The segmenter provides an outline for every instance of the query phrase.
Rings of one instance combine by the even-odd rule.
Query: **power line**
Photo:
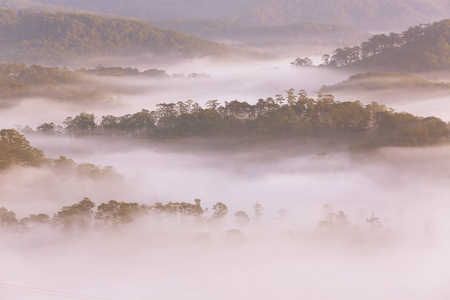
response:
[[[9,284],[4,283],[0,283],[0,289],[12,290],[16,291],[32,293],[36,294],[40,294],[58,297],[70,298],[75,299],[80,299],[87,300],[92,299],[107,300],[111,300],[111,299],[92,296],[89,296],[80,294],[70,293],[53,290],[44,289],[38,288],[34,288],[25,286]],[[3,287],[6,286],[8,287]]]

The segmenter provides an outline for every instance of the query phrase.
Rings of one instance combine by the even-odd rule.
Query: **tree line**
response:
[[[358,68],[366,68],[389,71],[413,71],[446,70],[450,69],[450,19],[440,21],[429,24],[422,24],[412,27],[401,33],[379,34],[373,36],[369,39],[358,46],[339,48],[335,49],[333,53],[323,55],[321,66],[339,68],[347,67]],[[312,61],[308,58],[298,58],[290,64],[297,66],[312,66]]]
[[[42,226],[49,226],[54,230],[66,233],[77,233],[94,229],[117,229],[145,219],[153,221],[157,224],[171,226],[176,223],[183,228],[194,226],[211,226],[223,224],[229,213],[227,205],[219,201],[212,208],[212,213],[208,213],[208,208],[203,208],[200,199],[195,199],[194,203],[186,202],[169,202],[165,204],[158,202],[152,205],[141,204],[134,202],[121,202],[113,200],[97,205],[86,196],[80,202],[62,208],[51,216],[43,213],[34,214],[18,219],[15,212],[9,210],[4,207],[0,207],[0,232],[27,232]],[[341,210],[336,212],[330,205],[323,205],[322,210],[323,219],[318,222],[319,229],[333,231],[351,228],[348,216]],[[251,214],[241,210],[235,212],[232,216],[232,221],[238,228],[245,228],[252,223],[257,227],[261,226],[264,208],[260,203],[255,203],[252,207]],[[364,220],[372,228],[382,228],[382,221],[372,213],[371,217]],[[281,209],[276,212],[274,219],[277,223],[284,223],[288,218],[288,213],[285,209]]]
[[[217,100],[208,100],[204,108],[192,100],[158,104],[156,110],[152,111],[144,109],[138,113],[121,116],[106,115],[98,118],[93,114],[83,112],[74,117],[67,117],[61,126],[50,123],[43,123],[34,130],[27,128],[28,132],[55,135],[89,136],[132,137],[146,139],[176,139],[193,137],[206,138],[257,138],[269,141],[281,138],[301,139],[308,138],[327,138],[360,147],[401,146],[418,146],[435,144],[445,142],[449,135],[449,125],[437,117],[420,117],[404,112],[397,112],[375,102],[365,105],[358,101],[336,101],[331,94],[319,94],[317,99],[310,98],[304,90],[300,90],[297,95],[294,89],[288,89],[285,94],[258,100],[254,105],[236,100],[222,104]]]
[[[11,229],[19,231],[26,231],[41,225],[50,225],[56,229],[70,232],[84,230],[94,226],[97,227],[110,227],[114,228],[131,223],[136,220],[145,216],[150,216],[160,221],[166,218],[182,218],[187,222],[218,222],[227,216],[228,212],[228,208],[223,202],[217,202],[212,208],[212,215],[208,217],[206,215],[208,209],[202,207],[200,199],[195,199],[194,203],[184,202],[171,202],[164,204],[158,202],[152,205],[148,205],[131,202],[119,202],[115,200],[111,200],[106,203],[102,203],[98,206],[92,201],[86,197],[77,203],[69,206],[64,206],[57,212],[51,216],[42,213],[38,214],[32,214],[19,220],[14,212],[10,211],[3,207],[0,207],[0,229]],[[248,225],[250,218],[244,211],[239,211],[234,214],[237,224],[243,226]],[[255,218],[259,218],[262,214],[262,206],[259,204],[255,204]]]

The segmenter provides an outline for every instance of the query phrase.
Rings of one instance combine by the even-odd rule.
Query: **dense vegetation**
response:
[[[324,93],[360,91],[392,90],[415,91],[419,90],[432,92],[437,91],[450,91],[450,83],[433,82],[428,81],[420,77],[404,73],[390,73],[368,72],[366,73],[360,73],[349,77],[349,79],[331,86],[324,86],[319,90]]]
[[[89,101],[111,99],[111,95],[126,93],[130,91],[118,88],[110,84],[96,80],[93,76],[132,77],[152,78],[156,79],[163,78],[185,78],[185,74],[167,74],[165,70],[151,69],[140,71],[138,69],[129,67],[125,68],[121,67],[104,67],[100,65],[92,69],[80,69],[70,70],[65,67],[61,68],[55,67],[46,67],[36,64],[28,66],[23,63],[0,63],[0,101],[0,106],[13,104],[12,99],[17,99],[35,97],[43,97],[57,100],[80,101]],[[200,78],[211,77],[206,74],[190,73],[186,78]]]
[[[12,165],[37,166],[43,161],[44,155],[42,151],[36,148],[32,147],[26,138],[17,131],[13,129],[2,129],[0,132],[0,169],[4,169]]]
[[[78,163],[61,155],[58,159],[45,158],[43,151],[31,146],[28,140],[16,130],[12,129],[2,129],[0,132],[0,170],[6,169],[12,166],[39,167],[48,168],[55,172],[59,172],[65,176],[75,176],[81,178],[86,178],[95,179],[106,178],[110,179],[119,177],[111,166],[103,167],[99,167],[89,163]]]
[[[151,19],[193,18],[198,19],[225,19],[237,21],[243,24],[262,25],[267,26],[291,24],[306,21],[311,21],[344,25],[365,29],[384,29],[401,28],[421,22],[428,22],[443,18],[450,13],[450,3],[446,0],[317,0],[230,0],[225,2],[217,0],[154,0],[150,1],[142,0],[116,0],[106,2],[102,0],[18,0],[22,2],[50,4],[68,9],[68,7],[106,13]]]
[[[217,139],[222,138],[254,138],[272,141],[281,138],[303,139],[308,138],[326,138],[352,145],[372,147],[381,146],[413,146],[433,144],[445,141],[449,134],[448,124],[435,117],[422,118],[406,113],[398,113],[374,102],[368,105],[357,102],[343,102],[335,101],[332,95],[322,94],[315,100],[311,98],[302,89],[297,96],[294,89],[289,89],[286,98],[279,94],[275,98],[259,99],[255,105],[235,100],[222,105],[216,100],[208,101],[205,109],[191,100],[184,102],[159,104],[156,111],[143,110],[137,113],[118,117],[110,115],[101,117],[101,122],[97,122],[95,115],[83,112],[76,116],[67,118],[61,128],[52,123],[45,123],[37,128],[36,132],[46,134],[65,134],[77,136],[92,136],[96,135],[129,137],[169,139],[196,137]]]
[[[374,70],[391,71],[405,71],[414,72],[436,70],[450,70],[450,18],[436,23],[415,26],[408,29],[400,34],[395,33],[375,35],[367,41],[363,42],[360,46],[340,48],[336,49],[332,55],[324,55],[323,60],[323,65],[334,67],[343,67]]]
[[[37,97],[41,96],[61,100],[77,100],[89,98],[91,100],[97,99],[100,95],[97,91],[90,89],[85,89],[81,90],[75,89],[74,85],[83,83],[81,76],[77,73],[65,68],[50,68],[39,65],[31,65],[29,67],[22,63],[5,63],[0,65],[0,98],[7,99],[16,98]]]
[[[95,56],[116,54],[129,55],[146,53],[161,54],[180,54],[190,56],[216,56],[236,53],[226,46],[186,35],[175,31],[155,28],[143,21],[128,20],[83,14],[53,13],[43,12],[6,10],[0,9],[0,41],[3,47],[1,57],[7,60],[16,60],[35,63],[39,62],[52,63],[78,59],[87,56]]]
[[[111,76],[118,77],[135,76],[140,77],[138,76],[157,78],[164,78],[169,77],[165,70],[153,69],[149,69],[142,72],[136,68],[126,67],[128,68],[116,67],[107,67],[99,66],[93,69],[84,69],[76,70],[79,72],[92,75],[101,76]]]
[[[420,22],[427,21],[431,21],[445,17],[450,10],[450,6],[447,0],[432,0],[428,1],[418,0],[392,0],[388,1],[380,0],[296,0],[265,0],[251,7],[243,13],[238,15],[235,20],[244,23],[265,25],[269,24],[274,25],[288,24],[303,21],[311,21],[337,24],[351,26],[364,29],[403,28],[405,24],[410,25]]]
[[[53,230],[67,234],[82,233],[91,230],[101,230],[108,229],[119,230],[136,222],[142,221],[153,224],[155,228],[163,229],[167,226],[171,228],[206,228],[210,229],[222,225],[227,218],[229,211],[227,205],[221,202],[214,204],[211,211],[213,215],[207,216],[208,208],[203,208],[200,199],[195,199],[194,203],[184,202],[171,202],[164,204],[158,202],[152,205],[141,204],[134,202],[122,202],[111,200],[98,206],[86,196],[78,203],[63,207],[56,213],[52,217],[44,213],[32,214],[19,220],[14,212],[0,206],[0,231],[17,232],[27,232],[31,230],[48,226]],[[317,223],[322,233],[330,233],[345,232],[353,229],[348,216],[341,210],[336,212],[331,206],[325,204],[322,208],[323,218]],[[261,204],[255,203],[252,207],[251,215],[240,209],[232,215],[235,226],[242,228],[249,226],[251,221],[258,227],[262,218],[264,209]],[[364,220],[370,231],[383,228],[382,221],[372,213],[371,217]],[[241,230],[234,229],[226,231],[226,238],[232,241],[243,241],[244,237]],[[276,214],[274,221],[281,225],[286,221],[288,213],[285,209],[279,209]],[[202,242],[208,241],[211,237],[205,232],[196,237],[197,241]],[[362,229],[360,225],[357,231],[361,233]]]
[[[316,42],[345,44],[359,42],[369,38],[369,34],[358,30],[343,26],[310,22],[304,22],[295,24],[275,26],[250,26],[223,20],[199,20],[177,19],[178,20],[160,21],[152,21],[151,24],[167,29],[172,29],[202,38],[219,41],[222,40],[227,40],[243,42],[263,42],[284,40],[302,42]]]

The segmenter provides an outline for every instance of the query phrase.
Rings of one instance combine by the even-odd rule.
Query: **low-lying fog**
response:
[[[315,153],[326,149],[320,146],[295,157],[278,147],[236,153],[227,151],[210,153],[205,149],[199,154],[176,151],[163,151],[161,147],[130,146],[83,140],[55,140],[31,138],[33,144],[42,148],[51,156],[61,154],[102,165],[112,164],[124,178],[110,182],[66,178],[41,170],[14,169],[2,175],[0,182],[2,205],[23,217],[31,213],[55,213],[61,206],[76,203],[86,196],[98,204],[111,200],[147,203],[177,201],[193,202],[194,198],[200,198],[204,207],[210,207],[219,200],[229,207],[229,215],[222,226],[210,227],[159,226],[147,219],[115,231],[91,231],[70,236],[45,230],[21,234],[3,234],[0,255],[4,277],[1,282],[56,291],[113,299],[296,299],[300,298],[317,299],[447,299],[450,295],[448,280],[450,242],[449,238],[450,146],[409,149],[390,148],[368,153],[331,152],[325,155]],[[351,224],[347,230],[320,230],[318,222],[324,219],[322,207],[325,203],[346,213]],[[234,222],[233,213],[244,209],[253,219],[252,207],[258,201],[265,210],[258,226],[252,220],[249,226],[241,228]],[[52,299],[47,295],[14,291],[0,290],[3,299]],[[372,228],[366,221],[373,212],[381,221],[382,228]],[[286,209],[287,215],[283,223],[275,217],[280,207]],[[243,233],[235,236],[225,231],[239,228]],[[77,299],[92,299],[96,298],[73,296]]]
[[[130,94],[123,94],[111,95],[114,99],[103,102],[95,101],[90,105],[85,102],[81,104],[54,101],[42,99],[31,99],[19,101],[17,105],[0,110],[0,127],[4,128],[17,124],[35,127],[45,122],[62,123],[66,117],[75,115],[83,111],[94,113],[100,117],[107,114],[120,115],[137,112],[144,108],[153,110],[157,104],[184,101],[191,99],[202,105],[209,100],[216,99],[221,102],[237,100],[252,103],[256,103],[259,98],[273,97],[277,94],[284,94],[284,90],[292,88],[298,89],[304,89],[311,93],[315,92],[324,84],[330,85],[348,78],[348,74],[315,69],[306,69],[291,67],[289,60],[265,61],[258,61],[242,63],[238,65],[221,61],[213,62],[205,60],[169,65],[142,64],[138,66],[130,64],[125,66],[138,67],[141,71],[153,68],[165,69],[168,74],[183,74],[187,76],[192,73],[208,74],[212,78],[184,78],[150,79],[131,77],[101,77],[96,80],[114,85],[123,90],[127,90]]]
[[[406,300],[449,299],[450,203],[450,146],[423,148],[384,148],[370,152],[356,153],[315,141],[301,146],[290,143],[235,150],[200,144],[190,150],[182,146],[177,146],[63,137],[27,136],[33,146],[43,149],[47,157],[67,156],[79,163],[86,162],[104,166],[113,165],[120,178],[95,180],[55,174],[49,169],[15,168],[0,174],[0,206],[16,212],[18,218],[37,213],[55,214],[62,206],[74,204],[87,197],[98,204],[112,200],[149,204],[173,201],[193,202],[198,197],[210,217],[215,202],[224,202],[230,210],[222,225],[185,227],[181,224],[163,227],[146,218],[117,230],[93,230],[68,236],[46,228],[25,233],[1,233],[0,262],[3,271],[0,286],[0,299],[175,299],[271,300],[276,299],[347,300],[402,299]],[[97,115],[134,113],[144,108],[153,109],[157,103],[192,99],[202,104],[209,99],[248,101],[254,103],[259,98],[272,97],[290,88],[305,89],[312,93],[325,84],[330,85],[348,78],[348,74],[312,69],[291,68],[287,60],[282,64],[252,65],[239,68],[223,66],[193,65],[167,68],[168,73],[207,73],[213,78],[153,80],[110,79],[136,87],[137,95],[123,96],[119,104],[93,108],[32,99],[0,111],[0,128],[10,128],[17,124],[35,127],[44,122],[60,123],[67,117],[86,111]],[[343,230],[325,230],[317,224],[324,219],[324,203],[348,215],[350,226]],[[233,214],[239,210],[245,210],[252,219],[247,227],[238,227]],[[254,221],[252,206],[259,202],[264,209],[259,225]],[[438,112],[428,111],[429,105],[424,101],[415,114],[440,116]],[[380,219],[382,227],[372,227],[367,221],[373,212]],[[277,219],[277,212],[282,208],[288,211],[284,220]],[[372,99],[382,104],[384,99]],[[237,228],[243,233],[229,231]]]

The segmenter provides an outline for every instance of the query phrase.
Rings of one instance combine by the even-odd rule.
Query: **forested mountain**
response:
[[[151,21],[150,24],[166,29],[171,29],[179,31],[202,38],[215,41],[228,40],[242,42],[259,42],[278,41],[282,40],[304,42],[349,43],[353,43],[356,41],[362,41],[370,37],[370,34],[351,28],[342,26],[311,22],[304,22],[295,24],[276,26],[254,26],[244,25],[234,22],[223,20],[202,20],[178,19],[177,20],[159,21]]]
[[[134,17],[159,20],[179,18],[198,19],[226,19],[245,24],[270,26],[296,23],[307,21],[330,23],[350,26],[365,30],[400,29],[423,22],[430,22],[447,17],[450,12],[450,3],[446,0],[232,0],[228,1],[208,0],[116,0],[112,1],[94,0],[28,0],[27,2],[49,4],[66,8],[67,7]]]
[[[286,98],[279,94],[275,98],[259,99],[255,105],[235,100],[222,105],[216,100],[208,101],[205,108],[192,101],[159,104],[156,111],[143,110],[132,115],[116,116],[109,115],[101,117],[101,121],[97,123],[95,115],[83,112],[74,117],[68,117],[64,122],[63,127],[59,127],[52,123],[44,123],[36,129],[36,133],[51,134],[66,134],[76,136],[90,136],[131,137],[143,139],[174,139],[187,138],[259,140],[269,143],[282,138],[297,140],[324,138],[339,143],[361,147],[398,146],[414,146],[434,144],[445,141],[449,135],[448,124],[435,117],[424,118],[405,113],[398,113],[374,102],[369,105],[363,105],[360,101],[350,102],[335,101],[332,95],[322,94],[316,99],[310,98],[303,89],[296,95],[294,89],[289,89]]]
[[[351,76],[349,79],[331,86],[323,86],[320,91],[326,93],[364,91],[377,91],[381,90],[385,91],[400,90],[404,92],[419,91],[431,92],[442,91],[446,91],[450,92],[450,83],[434,82],[426,80],[420,77],[404,73],[390,73],[368,72],[366,73],[362,73]]]
[[[71,70],[66,67],[61,68],[57,67],[45,67],[41,65],[34,64],[29,66],[23,63],[0,63],[0,107],[14,104],[16,100],[27,98],[31,98],[42,97],[59,101],[71,101],[78,102],[82,101],[111,100],[111,97],[119,94],[135,94],[133,90],[124,86],[120,87],[114,84],[99,80],[99,77],[137,77],[151,79],[163,79],[174,78],[179,79],[186,78],[190,79],[195,78],[209,78],[210,76],[206,74],[191,73],[187,75],[180,73],[170,75],[164,70],[154,68],[141,71],[136,68],[126,67],[105,67],[100,65],[95,68],[89,69],[84,68]]]
[[[65,67],[61,68],[55,67],[46,67],[34,64],[30,66],[20,63],[6,63],[0,64],[0,107],[11,105],[21,99],[35,97],[42,97],[59,101],[88,101],[105,100],[111,97],[112,94],[120,94],[125,92],[118,88],[108,84],[98,82],[91,76],[89,77],[84,75],[113,76],[124,76],[132,74],[136,75],[136,71],[141,75],[138,70],[130,68],[107,68],[99,67],[95,69],[90,69],[70,70]],[[162,70],[148,70],[141,73],[145,74],[158,76],[166,72]]]
[[[224,45],[204,40],[171,30],[164,30],[152,27],[147,22],[103,17],[84,14],[53,13],[43,12],[6,10],[0,9],[0,41],[2,45],[1,59],[6,60],[16,60],[35,63],[60,63],[68,60],[72,61],[87,56],[96,56],[109,54],[130,55],[149,53],[159,55],[176,54],[188,56],[216,56],[229,55],[238,52]]]
[[[430,24],[420,25],[412,27],[400,34],[396,33],[374,35],[374,36],[359,46],[340,48],[336,49],[331,56],[325,54],[323,60],[325,65],[332,67],[353,68],[365,70],[405,72],[415,72],[437,70],[450,70],[450,19],[440,21]]]
[[[350,26],[361,29],[372,30],[377,30],[397,28],[405,28],[405,26],[416,24],[422,22],[429,22],[444,18],[450,13],[450,3],[446,0],[329,0],[268,0],[266,1],[260,1],[260,4],[249,9],[245,12],[236,17],[236,21],[252,24],[284,24],[295,23],[301,21],[310,21],[330,23]]]

